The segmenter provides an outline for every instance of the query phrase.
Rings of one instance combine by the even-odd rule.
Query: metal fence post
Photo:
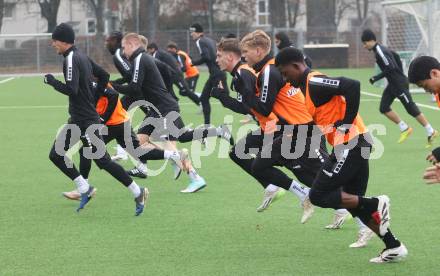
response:
[[[40,56],[40,40],[38,36],[36,37],[36,41],[37,55],[36,54],[37,71],[39,73],[41,73]]]

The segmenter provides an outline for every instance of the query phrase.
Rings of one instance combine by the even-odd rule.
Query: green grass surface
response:
[[[382,249],[382,243],[375,237],[365,249],[351,249],[347,246],[356,239],[357,227],[353,220],[348,221],[340,231],[328,231],[323,228],[333,217],[331,210],[317,208],[314,217],[305,226],[299,223],[301,212],[298,200],[289,194],[264,213],[257,213],[256,209],[262,198],[262,188],[228,159],[221,159],[215,154],[202,158],[202,166],[198,171],[207,181],[208,187],[199,193],[187,195],[178,192],[189,183],[185,174],[177,181],[173,181],[169,167],[160,175],[136,181],[150,189],[151,199],[142,217],[134,217],[134,204],[131,194],[107,174],[93,165],[90,180],[99,190],[96,197],[80,215],[75,212],[77,202],[66,201],[60,192],[70,190],[75,186],[49,162],[48,153],[57,129],[67,120],[67,98],[44,85],[40,77],[26,78],[22,77],[0,84],[1,153],[0,232],[0,275],[260,275],[438,275],[439,186],[426,186],[420,177],[426,165],[425,130],[412,119],[397,101],[393,106],[416,131],[403,145],[396,144],[400,130],[378,113],[379,98],[362,95],[361,114],[367,124],[384,124],[387,135],[377,136],[386,150],[381,158],[370,162],[371,171],[367,195],[387,194],[391,197],[392,230],[409,248],[409,258],[401,264],[373,265],[367,261]],[[381,90],[367,83],[373,69],[352,69],[348,70],[322,70],[332,75],[343,75],[361,80],[363,91],[380,93]],[[202,124],[202,116],[197,114],[198,109],[186,99],[181,99],[184,123]],[[213,123],[220,124],[229,112],[217,104],[213,104]],[[435,128],[440,128],[439,111],[421,108]],[[427,94],[414,95],[416,102],[432,105]],[[242,116],[234,115],[233,133],[237,130]],[[162,162],[149,162],[149,167],[158,168]],[[219,149],[218,143],[211,139],[210,146]],[[133,166],[128,162],[123,162],[124,167],[128,169]],[[202,88],[203,80],[199,80],[198,91]]]

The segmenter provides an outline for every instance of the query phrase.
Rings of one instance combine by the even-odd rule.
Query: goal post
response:
[[[382,43],[401,56],[404,71],[406,75],[411,60],[415,57],[422,55],[440,56],[440,35],[436,31],[440,26],[440,0],[390,0],[381,2],[382,8],[381,12],[382,22]]]

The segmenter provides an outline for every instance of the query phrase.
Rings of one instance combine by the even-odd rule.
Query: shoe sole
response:
[[[181,193],[195,193],[203,189],[207,186],[205,183],[204,185],[197,188],[196,190],[192,191],[188,191],[182,190]]]
[[[66,198],[66,199],[80,201],[80,196],[78,197],[70,197],[65,194],[66,193],[62,193],[62,196]],[[94,197],[95,197],[97,189],[98,188],[94,188],[94,189],[91,194],[92,199]]]

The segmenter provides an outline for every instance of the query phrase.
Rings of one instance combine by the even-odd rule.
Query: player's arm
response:
[[[372,83],[390,75],[393,71],[397,70],[397,66],[394,61],[392,55],[389,51],[385,51],[379,44],[376,51],[377,58],[381,60],[383,64],[383,68],[381,68],[382,72],[374,76],[370,79],[371,84]]]
[[[330,78],[325,76],[318,76],[312,77],[309,81],[309,88],[311,91],[311,96],[313,103],[314,101],[315,106],[319,106],[329,101],[332,97],[337,95],[344,96],[346,103],[346,108],[344,118],[340,122],[336,122],[335,125],[337,127],[346,124],[352,124],[359,111],[360,97],[360,82],[355,80],[343,77],[334,78]]]
[[[78,94],[79,85],[79,81],[80,73],[79,66],[79,61],[74,54],[71,60],[67,59],[65,61],[65,68],[64,73],[65,83],[58,80],[51,74],[46,74],[44,78],[44,82],[50,85],[57,91],[65,95],[69,96],[73,96]]]
[[[113,61],[118,71],[121,75],[123,79],[118,79],[118,82],[123,81],[125,81],[121,83],[129,83],[132,77],[132,67],[129,61],[122,56],[121,57],[120,50],[118,50],[113,57]]]
[[[271,66],[267,66],[264,71],[256,81],[259,82],[259,86],[261,89],[259,96],[256,96],[255,89],[250,82],[246,83],[246,93],[243,97],[244,101],[248,106],[264,116],[268,116],[272,111],[276,98],[279,92],[284,86],[285,82],[281,74]],[[266,77],[268,73],[270,77]]]
[[[145,76],[145,70],[146,70],[143,65],[143,61],[142,57],[140,58],[136,58],[135,60],[132,77],[129,83],[124,85],[119,84],[115,83],[112,82],[113,88],[118,92],[122,94],[129,95],[137,98],[142,97],[142,86]]]
[[[209,57],[209,51],[208,46],[201,38],[198,43],[199,53],[200,51],[200,57],[198,60],[194,60],[192,61],[192,65],[197,66],[208,62],[210,58]]]
[[[219,99],[223,106],[229,109],[234,112],[241,114],[250,114],[250,108],[248,107],[243,103],[229,96],[229,95],[223,88],[215,87],[211,92],[211,96],[215,98]]]
[[[115,109],[117,105],[119,98],[119,96],[117,92],[112,89],[105,89],[102,94],[102,96],[106,97],[108,101],[107,107],[104,113],[100,116],[104,124],[109,120]]]
[[[89,60],[92,66],[92,72],[94,76],[97,80],[97,88],[99,92],[103,92],[106,88],[109,81],[110,76],[108,72],[103,69],[102,67],[97,64],[91,59],[89,57]]]
[[[172,72],[174,72],[174,69],[170,66],[167,64],[157,59],[155,60],[156,66],[157,66],[161,76],[162,76],[163,79],[165,84],[172,82]]]

